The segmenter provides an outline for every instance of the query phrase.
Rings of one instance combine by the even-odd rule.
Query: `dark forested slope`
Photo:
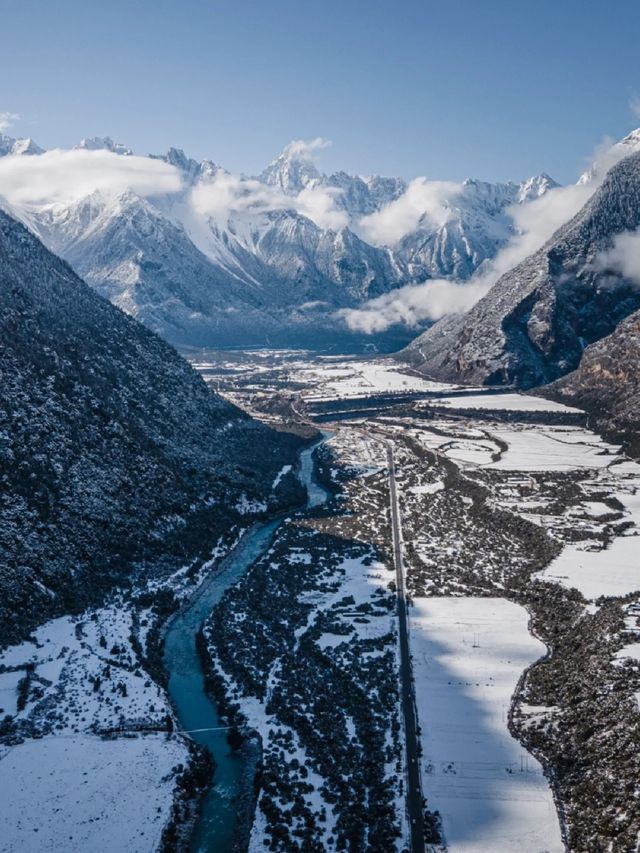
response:
[[[271,484],[283,464],[292,461],[298,440],[272,432],[209,391],[203,381],[169,345],[93,292],[66,264],[50,253],[32,234],[0,210],[0,575],[0,643],[16,638],[45,617],[82,606],[144,565],[147,571],[175,568],[181,560],[209,547],[245,513],[274,505],[278,497],[271,495]],[[286,500],[287,478],[279,499]]]

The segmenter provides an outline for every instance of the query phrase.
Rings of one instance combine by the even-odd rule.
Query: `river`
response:
[[[210,751],[216,762],[214,783],[205,798],[191,840],[191,853],[232,853],[237,826],[236,804],[241,791],[244,763],[243,755],[230,751],[225,731],[196,731],[223,726],[215,702],[205,693],[203,672],[196,646],[196,637],[204,621],[229,587],[235,584],[268,547],[276,530],[282,522],[284,516],[252,528],[244,534],[237,545],[223,561],[216,573],[204,581],[197,593],[171,622],[165,638],[164,663],[169,677],[168,688],[182,729],[191,733],[191,737]],[[307,509],[319,506],[327,500],[328,492],[315,480],[312,453],[331,433],[323,433],[323,439],[300,453],[298,477],[308,491]]]

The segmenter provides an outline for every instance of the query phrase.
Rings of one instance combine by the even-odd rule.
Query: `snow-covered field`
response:
[[[131,612],[121,601],[77,617],[63,617],[46,622],[35,631],[32,639],[7,648],[0,656],[0,663],[8,670],[0,675],[0,717],[10,714],[15,732],[9,744],[0,745],[0,852],[5,853],[39,853],[44,850],[83,853],[155,851],[169,816],[176,782],[172,769],[179,764],[187,765],[189,757],[185,743],[176,736],[168,738],[160,733],[103,739],[97,733],[116,728],[133,729],[149,726],[163,727],[170,710],[163,692],[143,669],[131,641],[133,630],[144,645],[147,627],[145,612],[134,629]],[[27,685],[19,702],[19,682]]]
[[[544,646],[528,633],[526,610],[513,603],[497,598],[432,598],[417,598],[410,610],[410,641],[412,650],[419,720],[422,730],[424,791],[430,810],[440,810],[448,850],[452,853],[557,853],[564,851],[552,795],[539,763],[509,734],[507,723],[511,698],[519,678],[527,666],[544,654]]]
[[[584,468],[603,468],[610,464],[619,448],[608,443],[590,431],[576,427],[564,427],[542,426],[516,428],[502,425],[491,429],[492,434],[508,445],[508,449],[499,460],[492,463],[490,467],[501,470],[542,471],[565,471]]]
[[[598,517],[609,517],[613,510],[600,500],[590,500],[591,493],[617,499],[624,506],[621,521],[633,523],[627,529],[614,535],[606,548],[588,540],[566,545],[561,554],[539,576],[580,590],[587,599],[594,599],[602,595],[623,596],[640,588],[640,565],[638,561],[638,548],[640,541],[640,466],[624,458],[619,447],[581,427],[519,424],[492,424],[480,429],[477,425],[438,419],[433,430],[428,425],[407,424],[411,434],[424,446],[445,454],[464,468],[482,468],[527,476],[531,473],[581,472],[581,487],[586,499],[580,504],[566,509],[565,518],[576,527],[597,527]],[[522,498],[510,507],[536,523],[551,523],[544,515],[544,504],[539,502],[534,491],[528,505]],[[579,521],[579,515],[592,521]]]
[[[5,853],[37,853],[71,851],[87,853],[152,853],[156,850],[171,806],[174,783],[172,767],[184,760],[184,746],[177,740],[168,741],[160,735],[124,739],[106,740],[97,737],[77,735],[66,737],[56,736],[23,743],[12,748],[0,762],[0,852]]]
[[[473,395],[460,394],[449,397],[438,398],[436,405],[453,408],[487,410],[557,412],[570,413],[580,412],[582,410],[553,401],[524,394],[512,393],[499,394],[489,393]]]
[[[498,470],[532,472],[605,468],[613,462],[619,452],[619,447],[609,443],[590,431],[579,427],[518,424],[495,424],[479,430],[475,425],[451,421],[444,419],[435,421],[436,431],[431,431],[427,425],[412,432],[425,447],[442,452],[456,462]]]
[[[623,596],[640,589],[640,539],[636,530],[630,535],[615,538],[606,549],[595,551],[587,550],[579,545],[568,545],[562,552],[539,576],[545,579],[559,582],[566,586],[576,588],[590,601],[602,596]]]
[[[601,596],[623,596],[640,589],[640,465],[630,462],[625,462],[619,465],[614,465],[594,479],[592,487],[606,489],[623,504],[623,521],[631,524],[621,533],[612,538],[605,548],[596,549],[588,542],[567,545],[556,559],[538,575],[542,578],[555,581],[569,587],[577,588],[588,600],[594,600]],[[593,502],[586,501],[586,506],[593,505]]]
[[[354,361],[338,363],[329,363],[302,371],[297,375],[304,381],[313,382],[312,386],[303,395],[306,400],[313,401],[338,398],[342,399],[394,392],[446,391],[450,386],[435,382],[403,372],[401,366],[395,366],[385,361]]]

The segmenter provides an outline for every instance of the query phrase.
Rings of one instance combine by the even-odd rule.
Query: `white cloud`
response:
[[[121,157],[109,151],[68,150],[52,150],[39,155],[31,156],[10,155],[0,158],[0,193],[13,205],[35,205],[59,202],[72,203],[97,190],[115,194],[130,189],[143,197],[175,192],[181,188],[182,180],[179,171],[174,167],[160,160],[137,156]]]
[[[613,247],[607,251],[600,253],[595,262],[596,267],[604,271],[608,270],[617,272],[637,285],[640,285],[640,231],[629,231],[616,236]]]
[[[10,112],[0,112],[0,133],[3,133],[17,121],[21,118],[18,114]]]
[[[635,95],[630,98],[629,104],[629,108],[632,114],[636,118],[640,118],[640,97]]]
[[[514,205],[509,209],[518,233],[495,258],[491,265],[498,277],[511,269],[518,263],[541,247],[561,226],[569,221],[584,205],[596,189],[596,185],[577,184],[552,189],[540,197],[526,204]]]
[[[465,312],[486,293],[490,285],[482,279],[464,283],[458,283],[443,279],[434,279],[422,284],[411,285],[395,290],[369,301],[361,309],[342,309],[337,315],[344,319],[351,329],[369,334],[382,332],[395,325],[404,325],[413,329],[426,320],[437,320],[448,314]]]
[[[336,208],[335,200],[342,191],[335,188],[316,186],[307,186],[296,196],[286,195],[276,187],[264,184],[257,180],[238,177],[220,170],[210,178],[199,182],[193,189],[191,195],[191,204],[197,213],[211,218],[223,227],[231,219],[243,218],[279,210],[294,210],[316,223],[320,228],[338,230],[348,224],[347,213]]]
[[[462,184],[444,181],[429,181],[422,176],[411,181],[403,195],[388,204],[380,210],[362,218],[358,224],[357,229],[364,239],[377,245],[396,246],[401,239],[415,230],[422,218],[426,216],[436,227],[444,224],[451,216],[451,204],[463,189]]]
[[[467,282],[463,283],[442,279],[436,279],[398,289],[368,302],[359,309],[344,309],[338,313],[352,329],[367,333],[381,332],[394,325],[402,324],[413,328],[428,320],[436,321],[447,314],[464,312],[472,307],[493,285],[501,276],[542,246],[558,228],[579,211],[596,188],[596,183],[553,188],[541,197],[522,205],[514,205],[510,211],[519,232],[497,255]]]
[[[295,199],[295,205],[298,212],[312,220],[321,228],[337,231],[348,225],[348,216],[346,212],[335,207],[335,200],[343,192],[336,188],[316,186],[306,186]]]
[[[280,157],[283,159],[295,159],[307,161],[311,161],[315,159],[319,151],[330,146],[332,142],[321,137],[317,137],[311,140],[292,140],[282,151]]]
[[[28,207],[56,203],[70,204],[96,191],[115,196],[129,189],[142,197],[173,196],[183,190],[183,179],[179,169],[159,159],[136,156],[121,157],[109,150],[58,149],[28,157],[11,155],[0,158],[0,193],[11,205]],[[220,169],[212,176],[199,181],[184,200],[190,208],[186,218],[193,224],[193,216],[211,218],[224,226],[229,219],[246,220],[257,214],[280,210],[294,210],[316,223],[320,228],[338,230],[349,224],[347,214],[336,207],[335,201],[342,191],[338,188],[309,185],[296,196],[285,195],[278,187],[264,184],[257,180],[234,176]],[[289,148],[298,154],[311,153],[326,144],[324,140],[317,139],[310,142],[292,142]]]

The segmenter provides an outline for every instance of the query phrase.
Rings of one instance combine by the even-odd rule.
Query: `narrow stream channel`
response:
[[[248,531],[210,579],[204,581],[198,593],[170,624],[165,640],[164,663],[169,676],[168,688],[182,728],[187,731],[215,728],[222,725],[216,705],[205,693],[203,674],[195,640],[203,622],[228,588],[235,584],[269,546],[275,531],[283,521],[279,518],[255,527]],[[232,853],[237,822],[236,805],[241,789],[243,770],[243,756],[230,751],[225,731],[194,731],[191,736],[196,742],[208,748],[216,762],[214,783],[206,797],[191,840],[191,853]],[[313,451],[331,435],[324,431],[322,440],[301,452],[298,477],[308,491],[307,509],[319,506],[327,500],[329,494],[314,478]]]

